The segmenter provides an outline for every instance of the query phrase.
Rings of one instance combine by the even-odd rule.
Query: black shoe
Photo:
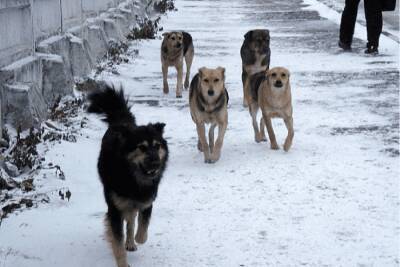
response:
[[[337,43],[339,44],[337,45],[345,51],[351,51],[351,44],[349,43],[347,43],[340,41]]]
[[[367,45],[367,49],[363,52],[365,52],[365,54],[377,55],[379,53],[378,48],[377,46],[371,45]]]

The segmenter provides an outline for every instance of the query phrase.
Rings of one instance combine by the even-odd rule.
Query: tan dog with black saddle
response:
[[[199,69],[199,71],[192,80],[190,86],[190,92],[189,99],[191,115],[193,120],[196,125],[198,136],[198,149],[204,153],[204,159],[206,163],[213,163],[219,160],[224,137],[228,122],[228,117],[227,106],[229,98],[228,93],[225,87],[225,69],[221,67],[214,69],[209,69],[204,67]],[[207,143],[205,125],[207,124],[211,124],[209,131],[209,144]],[[218,137],[214,145],[214,129],[218,124]]]
[[[294,135],[292,112],[293,112],[292,104],[291,100],[290,73],[286,68],[280,67],[276,67],[264,72],[260,72],[252,76],[250,79],[249,85],[251,90],[251,96],[248,96],[249,110],[252,117],[255,136],[257,142],[265,140],[264,122],[266,126],[271,144],[271,149],[279,149],[272,125],[271,118],[282,118],[284,121],[287,128],[288,132],[284,145],[284,149],[286,152],[290,149]],[[262,117],[260,121],[260,129],[259,131],[256,118],[259,107],[262,112]]]
[[[164,37],[161,48],[161,56],[163,79],[163,90],[165,94],[169,94],[169,88],[167,79],[168,75],[168,68],[173,65],[177,71],[177,76],[176,97],[181,99],[182,95],[183,64],[183,58],[185,58],[186,66],[187,69],[184,86],[186,90],[189,87],[190,71],[194,55],[194,50],[192,38],[190,34],[186,32],[182,31],[175,31],[171,32],[167,32],[163,34]]]

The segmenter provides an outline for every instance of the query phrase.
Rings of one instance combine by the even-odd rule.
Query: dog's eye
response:
[[[175,41],[175,37],[170,38],[174,41]]]
[[[207,79],[202,80],[206,83],[208,83],[210,81]]]
[[[146,152],[148,147],[144,145],[139,145],[138,148],[142,151],[144,152],[145,150]]]
[[[183,37],[179,37],[179,40],[183,39],[181,38]]]
[[[276,73],[272,73],[271,75],[272,77],[276,77],[278,75]]]
[[[284,73],[280,75],[283,77],[286,77],[286,74]]]
[[[155,149],[158,150],[161,148],[161,144],[160,143],[156,143],[154,146]]]
[[[218,79],[214,79],[214,81],[215,83],[219,82],[219,79],[217,78]]]

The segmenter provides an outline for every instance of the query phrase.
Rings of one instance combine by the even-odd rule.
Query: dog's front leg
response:
[[[293,118],[291,117],[287,118],[285,118],[284,121],[288,131],[288,134],[284,144],[284,149],[287,153],[290,148],[292,144],[292,142],[294,135],[293,122]]]
[[[201,123],[196,123],[196,127],[198,135],[200,145],[204,154],[204,157],[205,163],[211,163],[210,158],[210,153],[205,134],[205,126],[204,122],[199,122]]]
[[[265,124],[266,124],[267,130],[271,144],[271,149],[276,150],[278,150],[279,149],[274,132],[272,125],[271,119],[263,110],[263,116]]]
[[[265,124],[263,116],[261,116],[260,121],[260,132],[261,140],[263,141],[267,141],[265,133]]]
[[[182,96],[182,92],[183,86],[182,82],[183,78],[183,61],[176,66],[177,72],[177,79],[176,96],[177,98],[181,98]]]
[[[170,93],[169,92],[168,79],[167,81],[168,75],[168,65],[166,64],[162,64],[163,81],[163,92],[166,94]]]
[[[136,251],[137,249],[137,248],[134,241],[134,235],[135,221],[137,213],[137,211],[135,210],[127,215],[126,218],[127,223],[126,236],[126,241],[125,246],[126,250],[131,251]]]
[[[242,68],[242,76],[243,92],[243,107],[248,107],[249,105],[248,101],[247,100],[247,86],[250,86],[248,82],[248,76],[243,66]]]
[[[191,47],[187,53],[185,57],[186,67],[186,74],[185,78],[184,87],[186,89],[190,88],[189,87],[190,71],[193,60],[194,53],[193,48],[194,47]]]
[[[135,239],[137,243],[142,244],[146,242],[148,234],[147,234],[151,216],[152,210],[152,206],[149,207],[139,212],[138,223],[138,229],[136,234]]]
[[[106,216],[106,232],[107,238],[111,244],[114,256],[118,267],[128,267],[126,251],[123,242],[123,220],[119,212],[110,208]]]
[[[212,155],[214,148],[214,132],[216,125],[217,124],[213,124],[210,126],[209,133],[209,144],[210,152]]]
[[[214,162],[218,161],[220,157],[221,153],[221,150],[223,143],[224,136],[227,128],[227,121],[224,121],[224,122],[218,125],[218,135],[217,139],[215,143],[215,147],[213,152],[211,155],[211,161]]]
[[[264,140],[259,130],[258,125],[257,118],[258,108],[258,104],[255,102],[251,103],[250,102],[249,108],[252,119],[252,123],[254,131],[255,141],[258,143]]]

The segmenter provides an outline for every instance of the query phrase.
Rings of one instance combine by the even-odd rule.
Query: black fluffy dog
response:
[[[108,209],[105,220],[107,236],[111,244],[118,267],[128,267],[125,249],[131,251],[137,250],[135,242],[142,244],[147,240],[147,231],[152,210],[152,204],[157,195],[158,187],[167,163],[168,155],[167,143],[163,136],[164,123],[149,124],[144,126],[137,126],[133,114],[131,113],[122,89],[119,91],[107,86],[105,89],[94,93],[89,96],[90,104],[87,112],[102,114],[106,115],[104,119],[109,125],[108,129],[103,138],[98,164],[98,171],[104,187],[104,194]],[[126,240],[124,247],[123,221],[127,221]],[[138,213],[138,228],[134,238],[134,226],[137,213]]]

